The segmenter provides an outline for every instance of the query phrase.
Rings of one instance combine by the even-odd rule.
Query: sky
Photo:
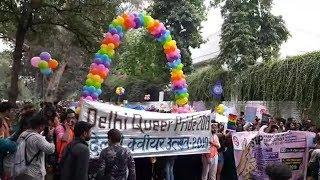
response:
[[[290,32],[291,36],[281,47],[280,53],[282,58],[289,56],[300,54],[316,50],[320,50],[320,24],[319,22],[320,12],[318,9],[320,6],[320,0],[273,0],[273,6],[272,13],[276,15],[281,15],[285,21],[286,25]],[[193,62],[194,63],[211,58],[216,56],[219,52],[220,29],[223,22],[219,9],[212,8],[208,13],[207,20],[202,23],[203,28],[201,33],[204,38],[207,42],[203,44],[197,49],[191,49]],[[4,50],[9,49],[9,46],[0,39],[0,51]]]
[[[320,12],[318,9],[320,6],[320,0],[273,0],[273,6],[272,13],[275,15],[281,15],[285,21],[286,25],[290,32],[291,36],[286,42],[282,44],[280,52],[282,58],[289,56],[296,55],[316,50],[320,50],[320,24],[319,22]],[[202,36],[207,40],[207,43],[201,45],[199,49],[191,49],[193,62],[194,63],[210,58],[215,57],[219,52],[220,29],[223,22],[219,9],[212,9],[208,12],[207,21],[203,22]]]

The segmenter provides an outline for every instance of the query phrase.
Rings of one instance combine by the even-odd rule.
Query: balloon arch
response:
[[[167,30],[163,23],[153,18],[145,13],[133,13],[131,14],[126,13],[114,19],[108,28],[108,32],[104,34],[101,47],[95,55],[94,58],[94,62],[91,64],[89,73],[85,82],[85,86],[83,88],[82,97],[83,99],[96,101],[102,92],[101,85],[108,75],[112,59],[115,53],[115,49],[118,48],[123,37],[125,31],[142,27],[146,28],[149,33],[160,43],[163,45],[164,52],[167,60],[167,64],[171,71],[171,81],[172,87],[175,97],[175,107],[177,112],[186,112],[190,111],[188,103],[189,96],[186,83],[185,76],[183,72],[183,65],[181,62],[180,50],[176,47],[176,41],[173,40],[169,30]]]

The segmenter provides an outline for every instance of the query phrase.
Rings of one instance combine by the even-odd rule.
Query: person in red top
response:
[[[74,125],[76,121],[75,117],[75,113],[71,110],[68,109],[61,119],[61,123],[55,128],[56,142],[56,149],[58,157],[59,162],[61,158],[62,157],[62,153],[64,149],[74,138]]]
[[[211,126],[211,130],[212,134],[210,142],[210,153],[204,154],[202,156],[202,163],[203,167],[202,172],[202,176],[201,180],[216,180],[217,167],[218,163],[218,150],[220,147],[219,139],[217,135],[216,134],[217,128],[217,124],[215,123],[214,122]]]

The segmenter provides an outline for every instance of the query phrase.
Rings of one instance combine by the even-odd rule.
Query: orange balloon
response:
[[[107,72],[105,71],[101,71],[100,70],[99,75],[102,79],[105,79],[107,76]]]
[[[58,66],[58,61],[54,59],[52,59],[48,61],[48,66],[53,70],[55,70]]]

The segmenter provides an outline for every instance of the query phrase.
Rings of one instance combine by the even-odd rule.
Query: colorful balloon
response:
[[[51,59],[48,61],[48,65],[51,69],[55,70],[58,66],[58,64],[59,64],[57,60],[53,59]]]
[[[83,89],[84,93],[82,98],[87,99],[97,100],[99,95],[102,93],[101,89],[101,85],[108,75],[112,59],[115,53],[115,49],[119,46],[125,30],[136,29],[142,27],[146,28],[147,30],[162,46],[168,62],[167,63],[171,71],[171,82],[173,91],[175,95],[175,103],[177,106],[177,112],[180,113],[193,111],[188,104],[189,94],[188,95],[187,85],[183,71],[183,65],[181,62],[181,52],[177,47],[177,43],[172,38],[170,31],[166,29],[165,25],[158,20],[151,17],[144,12],[140,13],[125,13],[113,20],[111,24],[108,27],[108,32],[105,33],[99,50],[95,55],[93,60],[94,62],[90,67],[89,73],[87,76],[86,85]],[[118,96],[123,95],[126,90],[122,87],[118,87],[115,91]],[[87,94],[88,91],[90,95]]]
[[[38,67],[38,65],[41,60],[41,58],[39,57],[33,57],[31,60],[31,65],[34,67]]]
[[[39,70],[44,70],[48,68],[48,62],[44,60],[40,60],[38,64],[38,67],[41,69]]]
[[[43,60],[47,61],[51,59],[51,57],[50,53],[46,52],[41,52],[39,56],[41,59],[42,60]]]
[[[44,52],[40,53],[39,58],[38,56],[34,57],[30,60],[32,66],[34,67],[38,67],[43,75],[48,76],[52,75],[54,69],[55,70],[58,66],[58,61],[54,59],[51,59],[51,55],[47,52]]]

